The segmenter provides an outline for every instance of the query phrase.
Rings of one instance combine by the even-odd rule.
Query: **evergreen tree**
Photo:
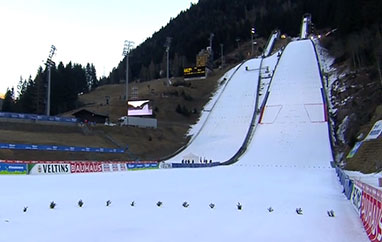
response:
[[[338,29],[339,36],[344,39],[343,45],[353,46],[358,41],[352,33],[355,32],[359,33],[374,25],[381,29],[382,15],[382,1],[378,0],[274,0],[201,0],[196,4],[191,5],[190,9],[183,11],[176,17],[171,19],[169,23],[154,34],[131,52],[131,80],[138,79],[146,80],[157,78],[160,70],[166,64],[164,59],[165,51],[164,44],[168,35],[172,37],[170,55],[172,74],[182,75],[181,67],[195,65],[195,55],[202,49],[206,48],[209,44],[208,40],[210,33],[214,33],[213,46],[214,56],[220,56],[218,47],[220,43],[224,44],[224,52],[228,53],[236,48],[237,44],[235,40],[239,38],[242,43],[250,40],[250,28],[255,26],[258,36],[267,39],[272,30],[277,28],[291,36],[298,36],[303,15],[311,12],[315,28],[324,29]],[[369,56],[373,51],[366,42],[361,41],[362,44],[355,45],[356,50],[351,53],[346,50],[346,55],[353,55],[357,67],[367,64],[368,59],[376,59]],[[124,78],[125,65],[120,63],[110,74],[110,83],[117,83]],[[359,36],[363,40],[367,37],[366,33]],[[182,66],[179,61],[180,56],[182,60]]]
[[[5,112],[13,112],[14,110],[14,90],[12,87],[11,89],[7,88],[7,91],[6,91],[2,107],[2,111]]]
[[[22,113],[35,113],[36,111],[35,101],[36,97],[36,88],[35,81],[33,81],[31,75],[28,80],[23,80],[23,82],[21,78],[20,82],[18,86],[18,96],[16,102],[17,110],[15,111]]]
[[[79,64],[73,64],[70,62],[65,66],[61,61],[58,66],[51,66],[51,114],[53,115],[71,110],[77,107],[78,93],[86,92],[97,86],[99,82],[96,77],[96,71],[93,64],[88,64],[86,69]],[[11,112],[33,113],[40,114],[44,114],[46,111],[47,89],[47,69],[43,70],[40,66],[34,79],[31,77],[27,80],[20,79],[17,89],[18,95],[16,101],[15,98],[13,89],[7,91],[4,109]]]

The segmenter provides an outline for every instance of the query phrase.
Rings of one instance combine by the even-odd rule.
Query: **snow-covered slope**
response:
[[[208,160],[219,161],[225,161],[231,158],[241,146],[248,131],[252,118],[254,112],[255,100],[257,90],[260,64],[261,59],[253,59],[243,63],[231,78],[224,91],[215,105],[210,111],[211,112],[203,125],[202,129],[188,147],[179,154],[169,159],[168,162],[180,163],[184,158],[184,156],[191,153]],[[225,147],[223,150],[221,147]]]
[[[331,157],[326,124],[322,119],[322,109],[309,105],[313,103],[321,108],[320,84],[312,47],[309,41],[293,42],[285,49],[271,85],[269,99],[260,125],[256,129],[247,151],[234,166],[199,169],[166,169],[135,172],[48,176],[0,176],[2,187],[0,203],[0,241],[38,242],[131,241],[182,241],[186,242],[205,241],[255,241],[364,242],[369,241],[355,210],[344,196],[334,171],[329,165]],[[205,152],[214,157],[230,156],[234,149],[230,145],[237,147],[241,145],[249,117],[243,114],[242,121],[225,121],[253,108],[254,95],[245,89],[255,90],[250,81],[252,73],[240,68],[237,80],[231,82],[224,92],[230,99],[220,98],[213,111],[215,117],[210,117],[193,143],[201,150],[206,145]],[[80,198],[86,203],[82,209],[76,205]],[[53,200],[57,203],[56,209],[49,209],[49,203]],[[258,65],[258,59],[246,63],[250,67]],[[327,209],[335,212],[336,217],[327,217]],[[216,126],[227,125],[224,135]],[[185,200],[191,205],[187,209],[181,205]],[[304,215],[298,215],[295,211],[300,206]],[[240,211],[235,205],[239,202],[244,206]],[[155,205],[158,200],[164,202],[160,208]],[[105,207],[106,200],[112,200],[111,206]],[[241,90],[242,96],[231,90]],[[212,210],[209,206],[210,202],[216,204]],[[23,206],[28,206],[28,211],[23,213]],[[129,206],[135,200],[135,207]],[[267,211],[269,207],[273,208],[272,212]]]
[[[321,80],[313,46],[310,40],[291,42],[286,48],[275,72],[270,89],[270,93],[263,113],[261,119],[249,148],[251,158],[248,162],[252,164],[257,164],[313,167],[314,166],[329,167],[332,160],[333,160],[331,150],[327,124],[325,116],[325,109],[323,99],[321,92]]]
[[[210,113],[204,114],[198,123],[192,130],[192,134],[194,134],[187,148],[175,156],[166,161],[169,163],[180,163],[188,154],[192,154],[208,160],[223,162],[232,158],[242,145],[248,132],[255,111],[256,99],[259,77],[261,78],[258,103],[262,103],[271,80],[272,74],[277,63],[278,57],[277,53],[262,60],[260,58],[247,61],[240,66],[236,67],[237,69],[230,71],[228,76],[230,78],[224,89],[223,93],[218,92],[210,103],[203,109]],[[217,103],[213,102],[218,98]]]

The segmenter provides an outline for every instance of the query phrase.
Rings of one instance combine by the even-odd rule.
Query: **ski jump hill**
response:
[[[263,59],[252,59],[239,66],[229,79],[215,106],[210,112],[199,132],[185,150],[168,160],[172,162],[179,162],[193,155],[200,158],[193,163],[198,163],[200,159],[224,162],[230,159],[243,145],[250,126],[254,125],[252,141],[245,156],[240,158],[241,164],[243,159],[250,156],[253,164],[299,166],[311,167],[316,166],[328,167],[333,160],[329,138],[325,98],[321,83],[319,68],[311,40],[291,42],[287,47],[278,62],[276,55]],[[265,69],[274,73],[271,84],[266,77]],[[257,103],[255,98],[259,92],[260,97]],[[258,90],[259,86],[263,90]]]
[[[63,241],[184,241],[188,242],[203,241],[255,241],[364,242],[369,241],[357,212],[342,192],[342,187],[338,181],[335,170],[330,164],[333,160],[329,136],[325,102],[314,46],[309,39],[290,43],[284,50],[269,57],[249,60],[229,71],[221,80],[220,88],[205,109],[199,123],[192,131],[193,136],[188,146],[173,157],[164,162],[163,169],[149,170],[141,172],[102,173],[48,176],[0,176],[0,182],[3,186],[0,201],[0,231],[7,231],[0,234],[0,241]],[[236,156],[233,165],[219,166],[213,168],[175,169],[170,167],[187,167],[184,159],[194,159],[194,164],[207,161],[226,162]],[[56,209],[49,209],[50,201],[56,201]],[[83,200],[84,206],[80,208],[77,204],[79,199]],[[327,215],[330,210],[334,211],[334,218]],[[21,211],[24,206],[28,206],[28,212]],[[104,205],[107,200],[111,201],[108,206]],[[301,212],[296,213],[296,208],[301,208]],[[189,206],[181,206],[185,201]]]

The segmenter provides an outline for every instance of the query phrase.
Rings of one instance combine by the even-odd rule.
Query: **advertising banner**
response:
[[[369,140],[376,139],[381,135],[382,131],[382,120],[380,120],[376,122],[365,139],[365,140]]]
[[[214,162],[212,163],[196,163],[192,164],[184,163],[172,163],[171,166],[173,168],[206,168],[218,166],[220,165],[220,162]]]
[[[361,142],[356,142],[354,146],[347,156],[346,158],[353,158],[355,154],[356,154],[358,150],[361,146],[363,142],[364,141],[359,141]]]
[[[104,163],[102,164],[102,168],[103,172],[112,172],[127,171],[127,164],[125,163],[117,163],[114,162],[110,163]]]
[[[0,163],[0,174],[9,174],[18,175],[27,174],[27,166],[26,164],[22,164],[6,163]]]
[[[119,164],[120,166],[120,171],[127,171],[127,164],[125,163]]]
[[[121,161],[117,162],[105,161],[104,162],[100,161],[32,161],[4,160],[0,160],[0,174],[18,174],[16,173],[25,174],[39,175],[58,174],[81,173],[110,172],[125,172],[129,170],[159,169],[159,163],[156,161],[142,161],[138,162],[130,161]]]
[[[161,162],[160,164],[160,168],[163,169],[168,169],[172,168],[172,163],[167,163]]]
[[[18,113],[0,112],[0,118],[6,118],[25,119],[31,120],[46,121],[62,122],[71,123],[76,123],[79,121],[75,118],[67,117],[49,116],[43,115],[30,114]]]
[[[157,162],[145,163],[141,162],[143,163],[128,163],[127,165],[127,169],[130,170],[135,170],[152,169],[158,169],[159,167],[159,166]]]
[[[103,170],[102,163],[100,162],[85,162],[78,161],[80,162],[70,162],[71,172],[72,173],[89,173],[102,172]]]
[[[361,208],[362,194],[362,189],[358,186],[355,184],[354,183],[353,188],[351,195],[351,202],[354,208],[355,208],[359,215],[360,215]]]
[[[66,163],[61,163],[51,164],[45,163],[47,164],[42,163],[44,164],[28,164],[28,166],[29,174],[36,175],[50,175],[55,174],[53,175],[60,174],[67,174],[71,173],[71,168],[70,164]]]
[[[356,181],[356,185],[362,189],[362,195],[360,215],[366,232],[371,242],[378,242],[382,241],[382,202],[381,204],[382,198],[382,191],[379,190],[371,186]]]
[[[206,67],[204,66],[197,66],[199,67],[194,67],[184,68],[184,78],[185,80],[193,78],[206,78]]]
[[[0,143],[0,149],[7,149],[28,150],[33,150],[54,151],[59,151],[80,152],[91,152],[110,153],[123,153],[126,151],[123,149],[110,148],[88,147],[66,146],[43,145],[23,144],[16,144]]]
[[[105,172],[110,172],[111,171],[110,166],[110,164],[108,163],[103,163],[102,166],[102,171]]]
[[[112,171],[115,172],[120,171],[119,166],[121,165],[117,163],[113,163],[111,164],[112,168]]]

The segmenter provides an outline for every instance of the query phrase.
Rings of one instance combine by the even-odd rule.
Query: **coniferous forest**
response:
[[[76,108],[77,104],[77,98],[80,93],[88,92],[98,86],[98,81],[94,65],[88,63],[85,68],[78,64],[69,63],[65,66],[61,61],[56,68],[54,65],[51,69],[51,114],[58,114]],[[12,89],[8,89],[5,95],[2,111],[7,112],[33,113],[38,114],[46,114],[47,83],[47,70],[40,67],[34,79],[31,76],[27,79],[20,79],[16,90]]]
[[[277,29],[290,36],[298,36],[302,17],[306,13],[311,13],[314,30],[336,30],[334,40],[327,45],[333,56],[340,60],[350,59],[349,68],[357,69],[368,66],[374,68],[375,72],[381,72],[382,60],[382,1],[378,0],[199,0],[198,4],[191,4],[190,8],[182,12],[140,45],[131,51],[129,62],[130,66],[130,80],[146,81],[160,77],[161,70],[165,70],[166,62],[165,44],[167,39],[171,38],[170,58],[171,76],[181,76],[184,67],[195,65],[195,55],[201,50],[208,46],[211,33],[214,34],[212,45],[215,59],[220,58],[220,44],[224,44],[224,53],[232,52],[237,46],[237,41],[245,42],[251,39],[250,31],[253,26],[256,30],[256,36],[267,38],[273,29]],[[85,67],[70,63],[65,66],[61,63],[56,67],[52,68],[52,115],[75,108],[78,94],[92,89],[99,85],[119,83],[125,78],[125,60],[118,63],[108,76],[97,79],[95,67],[89,64]],[[4,102],[3,111],[12,111],[34,113],[44,113],[46,93],[46,69],[39,68],[35,77],[27,80],[20,80],[17,90],[8,90]],[[14,99],[16,92],[18,93],[16,100]]]

